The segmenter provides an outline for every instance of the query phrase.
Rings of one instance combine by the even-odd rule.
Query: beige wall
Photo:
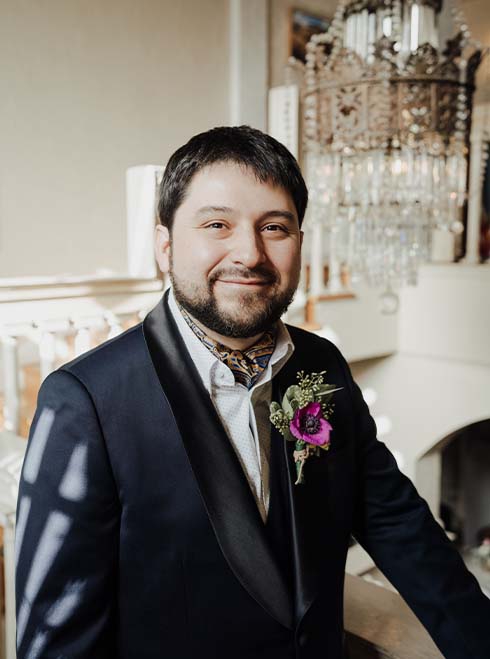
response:
[[[194,133],[215,125],[228,123],[228,0],[98,0],[3,0],[0,25],[0,260],[0,277],[70,273],[82,275],[103,267],[123,272],[126,262],[125,213],[125,172],[129,165],[164,162],[174,149]]]
[[[124,271],[126,263],[125,209],[125,171],[130,165],[164,162],[173,150],[193,133],[211,126],[230,122],[228,0],[52,0],[3,0],[0,28],[0,277],[65,273],[86,274],[102,268]],[[332,16],[337,0],[262,0],[269,4],[269,85],[281,84],[288,55],[288,24],[291,5]],[[465,0],[464,8],[475,37],[490,44],[490,15],[486,0]],[[490,97],[490,58],[480,71],[480,98]]]

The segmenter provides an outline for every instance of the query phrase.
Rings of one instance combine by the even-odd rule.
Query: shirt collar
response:
[[[206,348],[189,326],[182,314],[176,301],[172,288],[170,288],[168,301],[169,307],[178,329],[202,379],[204,385],[209,393],[214,387],[225,386],[236,386],[232,371]],[[272,379],[291,357],[294,350],[294,344],[286,327],[280,319],[277,326],[276,346],[265,369],[255,384],[251,387],[250,391]]]

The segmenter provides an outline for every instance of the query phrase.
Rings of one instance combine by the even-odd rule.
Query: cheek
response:
[[[280,247],[273,252],[270,257],[276,268],[281,275],[281,279],[284,281],[294,280],[300,268],[300,253],[296,249],[292,250],[291,248],[284,246],[284,248]]]
[[[192,242],[180,241],[173,245],[173,250],[172,254],[174,271],[178,275],[194,279],[201,277],[207,276],[214,267],[219,264],[224,256],[224,252],[223,247],[218,244],[198,241]]]

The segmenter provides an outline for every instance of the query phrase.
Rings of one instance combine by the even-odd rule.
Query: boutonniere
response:
[[[286,441],[295,441],[295,449],[293,455],[296,467],[297,479],[295,485],[304,483],[303,467],[306,461],[311,455],[320,456],[322,450],[328,450],[330,446],[330,434],[332,427],[328,420],[333,413],[334,403],[330,403],[333,393],[344,388],[323,382],[326,371],[306,375],[301,371],[297,374],[298,384],[290,386],[286,391],[281,404],[273,401],[270,406],[270,421],[281,433]]]

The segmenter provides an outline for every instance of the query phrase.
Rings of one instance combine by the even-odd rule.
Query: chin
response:
[[[221,312],[232,317],[237,320],[248,320],[253,311],[261,311],[269,306],[269,296],[266,297],[256,293],[249,293],[245,292],[240,294],[236,294],[232,296],[227,300],[221,300],[217,302],[217,306],[220,311]]]

